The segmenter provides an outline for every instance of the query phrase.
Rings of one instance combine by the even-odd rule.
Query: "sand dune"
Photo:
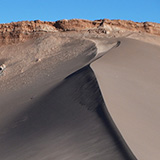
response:
[[[5,70],[2,76],[1,95],[0,107],[1,111],[0,132],[0,155],[3,160],[22,159],[53,159],[58,160],[77,159],[87,159],[85,160],[94,159],[114,159],[121,160],[136,159],[120,136],[106,108],[94,75],[88,64],[92,61],[97,59],[97,52],[101,55],[117,45],[117,41],[111,41],[96,39],[92,40],[79,40],[73,39],[68,42],[63,43],[59,46],[60,48],[59,53],[61,56],[56,57],[56,52],[46,52],[47,56],[43,60],[44,49],[34,56],[30,56],[29,50],[30,52],[34,45],[29,42],[21,44],[20,43],[15,52],[20,53],[20,48],[28,47],[28,50],[18,57],[18,61],[16,56],[8,60],[6,64],[10,68]],[[62,58],[63,63],[51,62],[57,58],[57,62],[60,62],[64,51],[67,51],[71,56],[71,60],[63,60]],[[14,44],[11,49],[7,47],[2,49],[4,57],[11,50],[15,48]],[[8,73],[17,68],[12,76]],[[27,70],[21,73],[18,69],[19,68]],[[44,37],[51,41],[53,37]],[[28,52],[28,55],[24,62],[24,57]],[[37,62],[36,56],[41,60]],[[81,49],[79,47],[80,43],[82,43]],[[8,55],[8,57],[13,54],[13,52]],[[75,51],[78,51],[74,57]],[[31,66],[26,67],[29,63]],[[4,83],[8,80],[9,83]]]
[[[31,21],[33,22],[20,22],[9,24],[2,24],[0,32],[0,65],[7,67],[0,71],[0,159],[5,160],[72,160],[104,160],[108,159],[121,160],[156,160],[160,158],[159,150],[160,144],[159,140],[160,130],[158,124],[160,119],[159,113],[160,79],[159,72],[160,68],[159,57],[160,43],[159,33],[159,24],[147,23],[138,23],[123,21],[115,21],[103,20],[97,21],[73,20],[70,21],[64,20],[63,21],[51,22]],[[130,26],[137,26],[140,28],[133,28]]]

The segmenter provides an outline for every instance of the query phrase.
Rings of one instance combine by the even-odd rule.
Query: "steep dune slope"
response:
[[[112,50],[100,59],[96,61],[91,65],[95,73],[99,83],[102,94],[104,96],[105,102],[113,119],[130,148],[138,159],[141,160],[145,159],[146,160],[156,160],[160,158],[159,150],[160,146],[160,130],[159,126],[160,116],[160,111],[159,107],[160,103],[160,61],[160,46],[142,42],[137,40],[127,39],[118,39],[122,42],[120,46],[114,50]]]

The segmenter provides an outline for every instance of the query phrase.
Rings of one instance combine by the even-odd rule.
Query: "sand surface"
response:
[[[121,160],[136,159],[119,135],[107,111],[97,83],[94,74],[88,65],[92,61],[96,59],[97,51],[103,54],[103,52],[109,50],[115,46],[117,42],[101,43],[97,39],[99,49],[95,42],[87,39],[83,39],[60,37],[56,38],[49,34],[32,41],[27,41],[16,45],[4,46],[0,47],[1,55],[1,63],[6,63],[6,68],[0,78],[1,83],[0,114],[0,156],[2,160],[52,160],[68,160],[72,159],[81,160],[95,160],[99,159],[103,160],[110,159]]]
[[[91,65],[96,75],[101,91],[110,114],[116,124],[122,135],[132,151],[139,160],[156,160],[160,159],[160,155],[159,151],[160,145],[160,129],[159,125],[160,119],[160,77],[160,46],[154,45],[152,40],[151,43],[146,43],[141,40],[141,41],[130,39],[123,38],[118,40],[122,42],[119,47],[114,49],[107,53],[101,58],[96,61]],[[148,39],[143,39],[146,41]]]
[[[112,125],[108,116],[104,114],[106,108],[94,75],[92,71],[88,66],[67,78],[56,87],[54,87],[44,94],[44,95],[37,98],[30,104],[28,104],[24,110],[16,114],[14,112],[14,117],[1,129],[0,142],[0,155],[2,160],[11,160],[15,159],[20,160],[22,159],[27,160],[45,160],[43,159],[67,160],[74,159],[79,160],[83,159],[90,160],[95,160],[99,159],[104,160],[108,159],[123,160],[134,159],[134,157],[126,152],[117,136],[114,132]],[[14,107],[17,107],[13,104]]]
[[[78,160],[136,160],[137,157],[140,160],[156,160],[160,158],[158,151],[160,146],[159,137],[160,130],[158,126],[159,117],[160,76],[159,78],[160,60],[158,41],[153,37],[145,38],[145,43],[143,39],[135,40],[136,35],[127,35],[133,39],[125,38],[116,38],[116,36],[104,35],[98,35],[93,29],[93,33],[80,33],[76,32],[60,33],[46,33],[37,38],[30,39],[20,43],[4,45],[0,46],[0,65],[5,64],[6,68],[0,77],[0,156],[2,160],[61,160],[69,160],[73,159]],[[146,43],[152,40],[152,44]],[[100,86],[100,90],[97,83],[97,79]],[[92,63],[90,68],[89,63]],[[93,73],[92,68],[96,74]]]

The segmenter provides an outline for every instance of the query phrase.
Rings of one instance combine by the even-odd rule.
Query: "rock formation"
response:
[[[93,32],[105,34],[116,33],[122,33],[130,31],[135,32],[143,33],[147,33],[156,35],[160,35],[160,24],[157,23],[145,22],[140,23],[131,21],[121,20],[110,20],[106,19],[91,21],[89,20],[73,19],[71,20],[61,20],[54,22],[49,22],[37,20],[33,21],[25,21],[8,23],[4,24],[0,24],[0,42],[1,44],[8,43],[13,43],[23,41],[30,38],[37,37],[45,32],[61,32],[68,31],[87,32]]]

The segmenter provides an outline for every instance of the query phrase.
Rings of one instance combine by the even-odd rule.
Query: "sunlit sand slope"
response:
[[[139,160],[155,160],[160,159],[160,155],[159,151],[160,145],[160,129],[159,125],[160,119],[160,57],[160,46],[151,44],[136,40],[121,38],[123,39],[118,39],[121,41],[121,45],[117,48],[109,52],[104,56],[100,59],[94,62],[91,66],[95,73],[98,80],[99,85],[106,104],[113,119],[121,133],[124,138],[132,151]]]

